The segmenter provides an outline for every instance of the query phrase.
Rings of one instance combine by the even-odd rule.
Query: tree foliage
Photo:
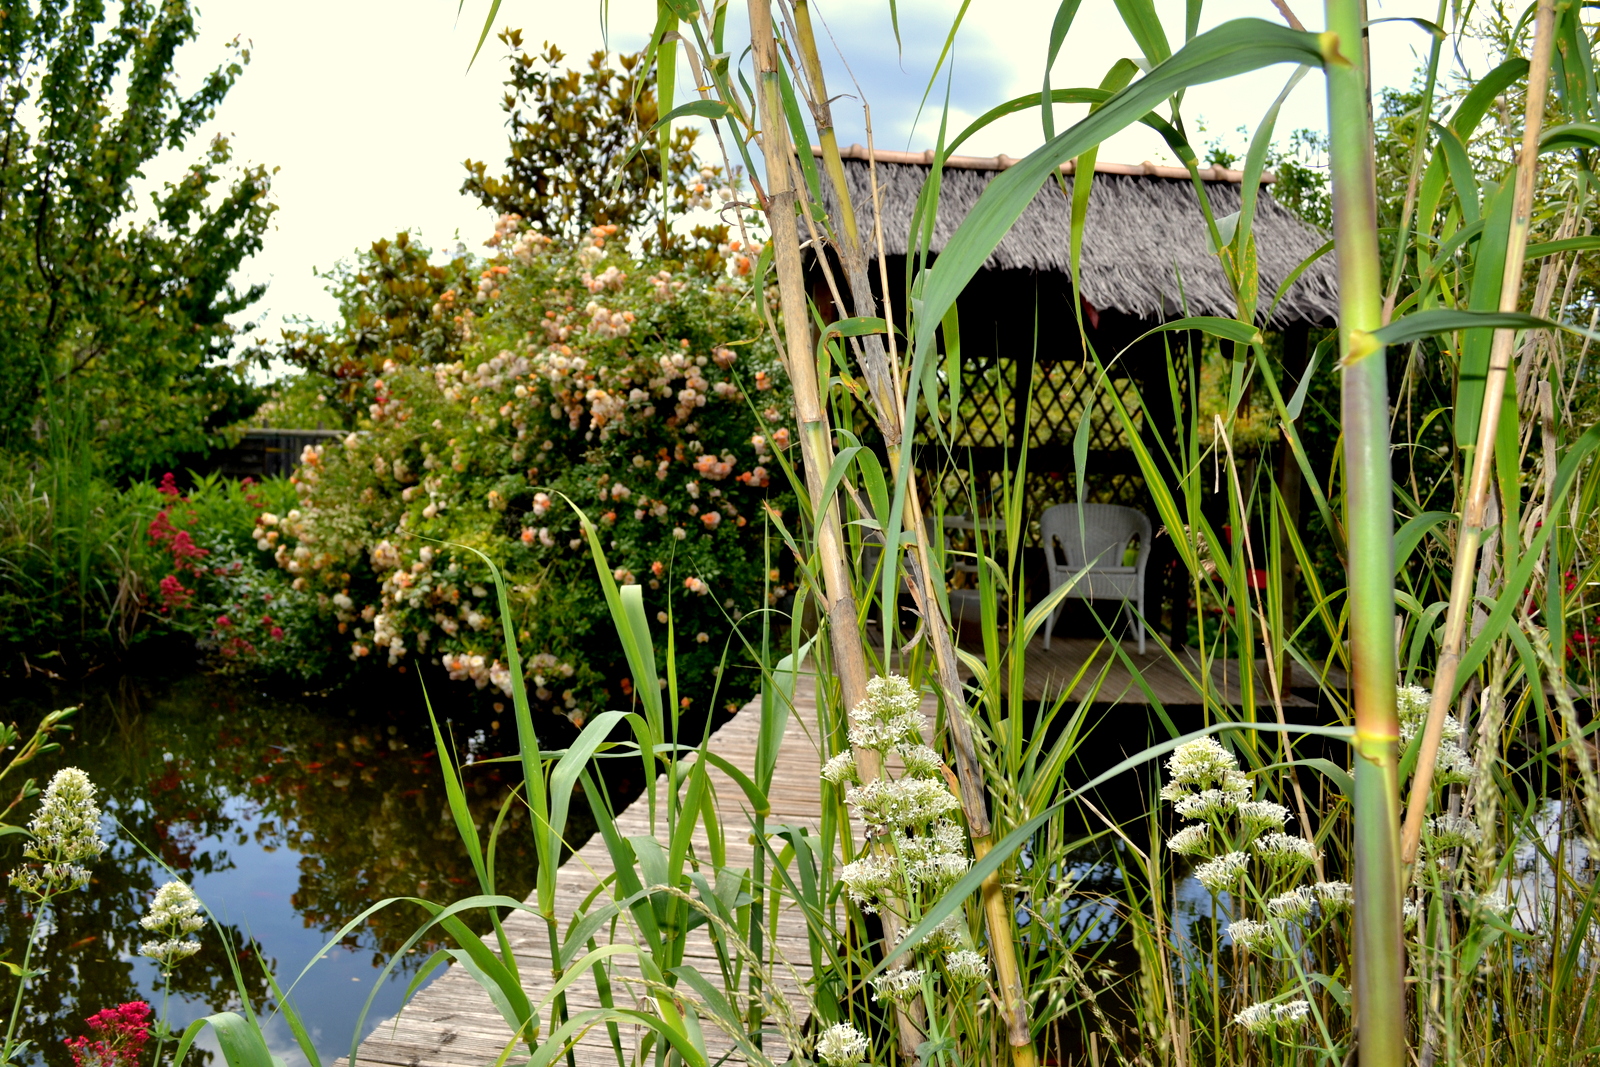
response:
[[[371,383],[388,361],[403,365],[450,362],[471,328],[473,288],[470,263],[464,249],[445,264],[434,263],[432,250],[404,231],[393,238],[376,241],[353,264],[342,263],[324,275],[341,308],[338,324],[330,327],[307,326],[285,331],[278,356],[326,381],[323,394],[329,405],[351,428],[372,400]]]
[[[181,150],[212,115],[249,60],[248,49],[239,47],[190,94],[179,91],[172,68],[177,50],[196,36],[194,12],[186,0],[123,0],[112,24],[104,4],[93,0],[29,0],[0,8],[0,292],[0,444],[31,449],[69,432],[91,443],[110,468],[125,473],[143,472],[176,454],[206,449],[210,429],[238,420],[249,400],[238,370],[221,364],[233,344],[227,317],[250,306],[264,291],[262,284],[239,289],[231,279],[243,260],[259,249],[273,206],[267,201],[270,171],[257,165],[225,179],[233,154],[226,138],[216,138],[181,178],[151,194],[148,212],[137,213],[136,191],[148,164],[163,152]]]
[[[499,34],[510,49],[510,75],[502,107],[509,115],[510,149],[504,176],[489,176],[485,163],[469,160],[463,190],[500,214],[516,214],[550,237],[573,243],[596,225],[616,225],[624,233],[654,242],[658,251],[669,251],[672,241],[663,207],[661,160],[651,133],[658,120],[657,101],[639,53],[618,56],[614,67],[605,52],[594,52],[585,71],[561,69],[565,54],[548,42],[538,54],[523,50],[521,31],[513,29]],[[694,176],[700,169],[693,153],[697,131],[678,126],[671,138],[667,177],[673,214],[689,207]]]

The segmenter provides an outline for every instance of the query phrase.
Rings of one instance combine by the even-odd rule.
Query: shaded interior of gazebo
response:
[[[1140,338],[1161,323],[1192,315],[1236,316],[1236,300],[1209,242],[1199,199],[1186,169],[1148,165],[1098,164],[1089,200],[1080,266],[1082,334],[1070,276],[1070,194],[1075,178],[1069,163],[1062,183],[1048,182],[957,301],[960,325],[960,403],[956,418],[948,418],[950,383],[941,376],[941,399],[949,440],[941,443],[923,422],[914,439],[918,472],[930,497],[952,512],[983,512],[1003,479],[1014,477],[1023,442],[1029,447],[1023,494],[1036,554],[1038,517],[1048,505],[1078,500],[1073,443],[1087,405],[1089,437],[1082,500],[1129,505],[1157,517],[1126,430],[1079,339],[1086,336],[1155,456],[1172,447],[1185,389],[1175,401],[1169,374],[1186,381],[1200,338],[1183,330]],[[1282,334],[1283,374],[1293,381],[1304,369],[1309,331],[1333,325],[1337,306],[1336,267],[1329,253],[1309,265],[1274,305],[1273,297],[1286,278],[1323,247],[1327,237],[1274,201],[1266,185],[1259,192],[1254,229],[1264,331]],[[888,277],[904,279],[915,202],[931,172],[932,155],[853,148],[844,151],[846,180],[864,233],[882,232]],[[940,209],[928,250],[935,259],[990,180],[1014,161],[1008,157],[956,157],[943,164]],[[1146,592],[1152,615],[1169,604],[1168,625],[1174,639],[1186,632],[1189,582],[1157,520]],[[1240,210],[1240,172],[1208,167],[1200,172],[1215,217]],[[811,287],[825,318],[838,315],[822,270],[812,260]],[[1279,461],[1280,489],[1299,500],[1298,467]],[[881,232],[871,214],[875,201],[883,213]],[[892,312],[903,330],[904,308]],[[1044,591],[1032,580],[1031,598]]]

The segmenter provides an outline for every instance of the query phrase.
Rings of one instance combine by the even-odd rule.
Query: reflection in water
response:
[[[352,710],[348,697],[287,703],[217,678],[191,677],[171,685],[142,686],[128,680],[90,693],[41,692],[0,705],[0,717],[27,727],[56,705],[83,703],[61,752],[30,765],[28,772],[43,783],[58,766],[81,766],[96,784],[108,819],[102,833],[113,845],[95,866],[90,888],[58,898],[33,957],[46,971],[29,989],[23,1034],[38,1042],[33,1062],[59,1067],[72,1064],[62,1040],[85,1032],[84,1017],[135,998],[161,1003],[156,966],[138,955],[140,917],[167,874],[150,854],[191,882],[218,922],[203,934],[205,949],[175,970],[171,1016],[179,1028],[203,1013],[241,1006],[218,932],[236,944],[252,1008],[272,1011],[263,966],[271,968],[285,988],[343,923],[384,898],[414,895],[445,902],[477,892],[477,883],[451,819],[430,734],[414,706],[399,700],[389,711]],[[309,1026],[325,1063],[348,1051],[357,1018],[386,960],[424,920],[421,908],[403,903],[379,911],[312,968],[289,995]],[[498,892],[523,898],[533,885],[534,855],[521,803],[507,812],[495,864]],[[485,841],[517,773],[514,764],[487,764],[466,770],[467,798]],[[31,923],[21,898],[0,884],[0,959],[20,962]],[[395,1010],[410,978],[439,942],[418,944],[379,990],[363,1031]],[[291,1063],[303,1062],[281,1018],[269,1025],[274,1049]],[[15,837],[0,847],[0,873],[17,864],[19,849]],[[497,737],[492,733],[461,742],[480,755],[493,754]],[[587,835],[586,813],[579,811],[574,845]],[[0,972],[7,1005],[14,980]],[[25,823],[36,800],[12,816]]]

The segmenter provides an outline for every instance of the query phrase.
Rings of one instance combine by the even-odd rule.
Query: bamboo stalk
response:
[[[986,791],[970,724],[951,631],[936,594],[919,493],[914,482],[906,486],[903,528],[912,537],[907,582],[927,628],[946,710],[961,800],[976,858],[980,860],[992,849],[994,832],[988,813]],[[869,261],[845,178],[807,0],[793,0],[797,43],[813,98],[811,103],[825,169],[837,195],[839,251],[856,316],[873,316],[877,309],[870,279]],[[1015,948],[1013,921],[997,871],[983,881],[981,897],[1014,1067],[1035,1067],[1036,1052],[1028,1024],[1026,1000]],[[860,348],[860,363],[872,397],[876,420],[885,441],[889,470],[900,470],[905,420],[901,379],[903,372],[891,330],[887,352],[877,335],[866,336]],[[874,223],[881,229],[880,216],[874,204]],[[899,560],[885,560],[885,566],[898,566]]]
[[[769,0],[750,0],[748,6],[762,125],[761,141],[767,172],[766,211],[771,229],[771,245],[779,287],[784,336],[774,338],[791,381],[807,489],[821,516],[815,532],[831,646],[845,705],[852,708],[865,699],[866,669],[864,647],[858,623],[837,502],[820,500],[834,457],[830,427],[810,352],[806,296],[796,223],[797,197],[791,166],[791,149],[784,116]]]
[[[798,205],[790,139],[782,100],[778,53],[773,31],[771,0],[747,0],[761,124],[760,139],[767,172],[766,212],[771,232],[770,243],[779,280],[783,335],[778,345],[791,381],[808,493],[820,517],[815,530],[830,642],[845,708],[852,709],[865,700],[867,673],[864,642],[857,616],[837,498],[823,502],[821,497],[835,457],[829,423],[809,345],[809,319],[797,225]],[[922,1038],[914,1012],[905,1009],[894,1012],[902,1056],[915,1061]],[[856,755],[861,775],[869,780],[883,773],[876,753],[864,749]],[[886,912],[885,933],[892,939],[897,925]]]
[[[1407,864],[1415,862],[1422,826],[1431,796],[1432,778],[1447,711],[1452,704],[1469,611],[1474,601],[1472,594],[1490,494],[1494,448],[1513,352],[1515,330],[1505,329],[1495,331],[1473,456],[1466,502],[1457,543],[1443,642],[1434,677],[1430,706],[1408,804],[1402,838],[1402,860]],[[1525,117],[1499,305],[1500,311],[1515,311],[1519,302],[1537,168],[1538,140],[1542,128],[1553,40],[1553,0],[1539,0],[1525,106]]]
[[[1342,404],[1347,532],[1351,548],[1347,562],[1350,643],[1354,697],[1355,833],[1354,1011],[1361,1067],[1401,1067],[1407,1062],[1403,935],[1398,830],[1398,722],[1396,708],[1396,655],[1391,631],[1393,608],[1393,512],[1388,393],[1384,347],[1370,335],[1382,324],[1382,278],[1377,226],[1374,149],[1361,0],[1327,0],[1323,43],[1328,89],[1334,239],[1338,251]]]

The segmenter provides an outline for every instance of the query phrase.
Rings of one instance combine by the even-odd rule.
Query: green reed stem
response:
[[[29,978],[32,950],[37,939],[44,912],[45,903],[41,900],[37,906],[33,922],[25,948],[18,985],[15,995],[4,1041],[0,1048],[0,1065],[10,1064],[17,1046],[14,1040],[19,1021],[23,998]]]
[[[1355,1018],[1361,1067],[1400,1067],[1407,1062],[1403,940],[1398,825],[1398,724],[1395,698],[1396,662],[1393,632],[1393,513],[1388,394],[1384,347],[1370,336],[1382,323],[1382,278],[1377,227],[1374,146],[1360,0],[1326,0],[1328,31],[1323,40],[1328,89],[1334,235],[1339,268],[1343,443],[1345,470],[1349,627],[1355,719],[1355,931],[1354,946]]]

